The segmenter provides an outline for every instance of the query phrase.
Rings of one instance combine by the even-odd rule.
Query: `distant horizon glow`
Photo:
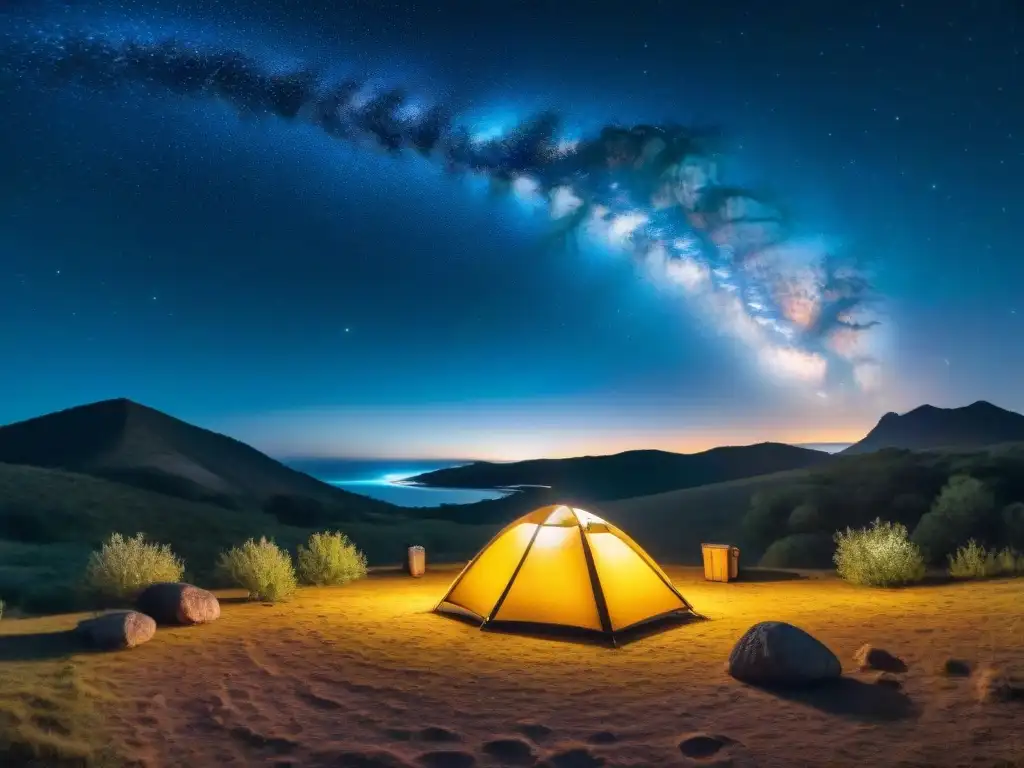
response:
[[[549,455],[504,459],[475,457],[471,458],[452,458],[428,456],[415,457],[411,456],[396,457],[382,456],[275,456],[278,460],[290,464],[301,465],[306,462],[332,463],[330,462],[377,464],[386,463],[398,466],[406,462],[432,462],[441,465],[433,469],[427,468],[390,473],[371,478],[332,478],[324,481],[336,485],[395,485],[416,476],[436,469],[463,466],[479,462],[495,464],[509,464],[532,460],[582,458],[592,456],[609,456],[639,450],[657,450],[684,455],[694,455],[718,448],[735,448],[748,447],[768,442],[827,453],[837,453],[852,445],[857,441],[839,442],[789,443],[777,441],[764,441],[740,445],[722,445],[694,451],[674,451],[662,448],[632,449],[607,453],[596,453],[553,456]]]

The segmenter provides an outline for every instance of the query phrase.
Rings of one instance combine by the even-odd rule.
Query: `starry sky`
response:
[[[1013,0],[962,2],[763,3],[413,2],[302,0],[69,3],[9,0],[1,5],[0,129],[0,424],[99,399],[124,396],[243,440],[278,457],[520,458],[654,448],[683,451],[766,440],[812,443],[856,441],[887,411],[987,400],[1023,412],[1024,172],[1024,14]],[[691,297],[649,278],[611,247],[554,245],[548,217],[471,179],[440,172],[431,163],[338,141],[300,120],[250,115],[221,101],[133,87],[73,86],[27,73],[17,57],[69,34],[148,42],[170,39],[244,51],[269,70],[283,72],[308,63],[457,105],[460,119],[482,132],[500,131],[542,109],[557,109],[573,132],[585,134],[610,123],[674,122],[721,126],[728,140],[723,162],[737,182],[771,188],[791,212],[803,242],[827,242],[863,263],[876,295],[872,387],[831,380],[827,386],[773,376]]]

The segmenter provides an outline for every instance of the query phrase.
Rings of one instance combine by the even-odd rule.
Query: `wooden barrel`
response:
[[[421,546],[410,546],[408,549],[408,570],[410,575],[414,577],[421,577],[425,572],[425,549]]]

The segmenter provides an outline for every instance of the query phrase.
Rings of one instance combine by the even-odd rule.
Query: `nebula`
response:
[[[502,135],[476,133],[459,121],[453,105],[411,103],[405,88],[373,89],[357,79],[330,80],[312,65],[281,72],[236,49],[193,45],[180,40],[114,39],[94,34],[36,32],[7,46],[0,63],[6,73],[38,87],[128,88],[144,99],[146,91],[228,103],[242,116],[259,116],[315,126],[329,137],[391,154],[414,153],[441,164],[453,174],[484,176],[494,188],[544,207],[552,220],[553,236],[563,242],[585,238],[631,256],[648,277],[679,292],[693,312],[716,329],[741,341],[764,371],[822,392],[835,381],[867,391],[879,387],[882,371],[872,343],[878,299],[864,274],[820,245],[794,237],[792,221],[777,200],[725,182],[720,169],[721,136],[717,130],[677,125],[608,125],[590,137],[569,140],[562,132],[563,113],[549,110],[521,123]]]

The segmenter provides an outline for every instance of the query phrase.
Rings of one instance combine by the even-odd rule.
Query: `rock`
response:
[[[963,660],[952,658],[948,658],[943,665],[943,672],[948,676],[966,677],[971,675],[971,668],[969,663]]]
[[[210,592],[188,584],[180,583],[158,583],[148,586],[138,597],[136,606],[139,611],[150,616],[160,624],[177,625],[189,625],[205,623],[216,620],[220,615],[220,605],[216,597]]]
[[[133,648],[152,639],[156,631],[156,622],[150,616],[134,611],[115,611],[81,621],[76,629],[91,646],[104,650],[117,650]]]
[[[1010,676],[1001,670],[991,667],[986,667],[980,670],[975,684],[978,701],[982,703],[1005,702],[1024,698],[1024,681],[1018,680]]]
[[[757,623],[743,635],[731,651],[727,668],[730,675],[739,680],[756,685],[771,686],[802,686],[838,679],[842,673],[841,665],[835,654],[813,637],[799,628],[783,622],[771,622]]]
[[[902,681],[893,672],[881,672],[874,678],[874,684],[896,690],[902,689]]]
[[[874,647],[869,644],[864,644],[854,655],[854,659],[862,671],[871,670],[894,673],[903,673],[907,671],[907,664],[902,660],[883,649]]]

